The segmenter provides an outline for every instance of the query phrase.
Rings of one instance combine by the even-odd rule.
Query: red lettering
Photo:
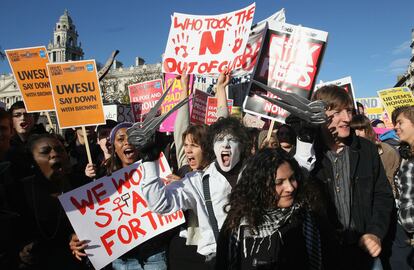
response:
[[[133,191],[132,192],[132,200],[133,212],[135,215],[137,208],[138,204],[141,203],[143,207],[147,208],[147,203],[137,192]]]
[[[211,54],[217,54],[221,52],[224,38],[224,30],[223,30],[216,31],[214,40],[211,31],[209,31],[203,32],[200,43],[199,54],[200,55],[205,55],[208,48]]]
[[[130,227],[134,237],[136,239],[138,238],[138,234],[142,234],[142,236],[144,236],[146,235],[146,231],[141,228],[140,227],[141,223],[139,219],[135,218],[132,218],[128,223]]]
[[[111,241],[107,242],[107,239],[115,234],[115,230],[110,230],[102,236],[100,237],[103,244],[108,255],[110,256],[112,255],[112,251],[111,248],[114,244],[114,241],[110,240]]]
[[[92,188],[92,191],[99,205],[102,205],[109,201],[109,197],[102,200],[101,197],[102,195],[103,197],[106,193],[106,190],[102,190],[100,193],[98,190],[99,188],[103,187],[103,183],[101,183]]]
[[[150,211],[148,211],[144,213],[140,216],[143,217],[147,217],[149,220],[153,229],[155,230],[157,227],[157,225],[154,218],[153,219],[152,212]],[[161,216],[159,215],[158,215],[159,217]],[[162,223],[161,225],[163,225]]]
[[[131,242],[132,238],[132,234],[128,226],[124,225],[120,225],[117,231],[117,232],[119,239],[123,244],[127,244]],[[127,239],[125,239],[122,233],[123,228],[127,233]]]
[[[128,172],[125,172],[124,175],[124,179],[119,179],[118,182],[113,178],[112,177],[112,182],[114,186],[120,195],[121,193],[122,195],[122,190],[124,185],[127,189],[130,189],[131,186],[128,175],[129,176]]]
[[[103,228],[107,226],[111,223],[112,219],[112,216],[108,213],[102,211],[105,210],[103,207],[96,209],[96,215],[98,216],[102,216],[107,218],[107,221],[104,223],[100,223],[96,221],[95,220],[95,225],[101,228]]]
[[[80,212],[83,216],[86,212],[86,207],[90,208],[92,211],[94,208],[94,204],[91,192],[90,190],[87,190],[87,196],[88,200],[81,199],[81,203],[79,203],[76,199],[76,198],[71,196],[70,199],[72,203]]]

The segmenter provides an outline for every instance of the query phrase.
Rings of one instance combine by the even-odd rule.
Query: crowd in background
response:
[[[139,160],[143,160],[144,174],[142,191],[152,212],[167,214],[181,209],[185,211],[186,224],[156,237],[133,249],[108,265],[107,269],[361,269],[410,269],[414,264],[412,243],[414,228],[414,156],[414,107],[397,108],[392,115],[394,127],[386,136],[377,134],[374,129],[383,125],[380,120],[369,120],[359,106],[356,110],[350,96],[341,88],[330,85],[319,89],[312,98],[326,102],[327,123],[316,126],[308,125],[299,119],[287,119],[286,124],[276,126],[272,132],[243,126],[241,120],[231,116],[227,109],[226,87],[230,80],[229,72],[223,72],[217,81],[216,92],[218,99],[218,120],[210,126],[190,124],[189,106],[185,105],[178,110],[174,134],[160,133],[153,134],[156,147],[139,148],[128,141],[128,131],[134,123],[107,120],[105,125],[87,128],[87,139],[80,128],[65,130],[63,135],[48,133],[41,124],[37,124],[39,114],[26,112],[23,102],[15,102],[8,111],[0,110],[0,264],[0,269],[88,269],[92,268],[84,250],[88,244],[87,239],[78,239],[71,226],[57,198],[61,194],[110,174]],[[168,178],[168,186],[161,180],[154,165],[160,151],[164,151],[173,173]],[[88,163],[84,140],[89,141],[93,164]],[[184,74],[180,79],[187,94],[188,77]]]

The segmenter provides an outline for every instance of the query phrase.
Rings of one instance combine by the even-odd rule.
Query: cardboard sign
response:
[[[382,117],[384,110],[384,109],[379,98],[377,97],[368,97],[364,98],[356,98],[356,101],[361,103],[364,107],[365,115],[366,116],[371,120],[377,119],[381,119],[382,121]]]
[[[243,118],[243,125],[246,127],[256,128],[261,129],[264,127],[265,123],[266,122],[260,119],[255,116],[251,115],[247,113],[246,113],[244,117]]]
[[[55,108],[53,102],[52,94],[46,65],[49,61],[47,52],[45,46],[35,47],[9,50],[5,50],[6,55],[13,73],[24,102],[27,113],[28,112],[53,111]]]
[[[218,99],[215,97],[208,96],[205,117],[205,124],[210,125],[217,121],[217,105]],[[232,99],[228,99],[227,102],[227,106],[229,113],[230,115],[231,113],[233,104],[233,100]]]
[[[392,114],[392,113],[396,108],[406,106],[414,106],[414,97],[410,89],[406,87],[398,87],[396,88],[391,88],[378,91],[377,92],[382,104],[385,109],[387,113],[389,118],[391,118]]]
[[[171,110],[182,98],[182,94],[183,92],[180,79],[175,79],[176,75],[175,74],[167,73],[165,76],[165,82],[164,89],[168,89],[169,86],[172,82],[173,84],[169,92],[165,98],[161,106],[161,113],[163,114]],[[176,119],[177,111],[176,111],[167,118],[166,118],[160,126],[159,132],[174,132],[174,124]],[[188,89],[188,94],[189,96],[192,92],[194,77],[193,75],[190,75]]]
[[[231,70],[238,65],[243,56],[252,23],[255,10],[255,2],[253,4],[243,9],[228,13],[219,15],[207,16],[201,16],[178,13],[173,14],[168,40],[163,61],[163,72],[168,73],[181,74],[184,66],[188,67],[187,73],[194,74],[220,73],[226,66]]]
[[[291,92],[306,98],[310,98],[321,63],[326,44],[328,33],[323,31],[287,24],[277,23],[270,24],[265,39],[262,46],[260,55],[252,78],[279,90]],[[257,96],[258,93],[268,96],[272,98],[277,98],[263,89],[251,83],[248,95],[243,103],[244,111],[283,123],[288,114],[288,112],[275,105],[269,103]]]
[[[211,96],[209,94],[203,91],[197,89],[194,91],[193,98],[193,106],[191,112],[190,119],[190,123],[193,124],[205,124],[206,112],[208,98]]]
[[[128,86],[131,105],[135,121],[136,122],[140,122],[144,121],[146,115],[155,105],[161,97],[163,93],[162,81],[160,78],[156,80],[148,81],[140,83],[135,84]]]
[[[344,89],[350,96],[355,107],[356,108],[355,90],[354,90],[352,82],[352,78],[349,76],[334,81],[324,82],[317,84],[314,91],[316,91],[322,87],[328,85],[335,85],[340,87]]]
[[[229,86],[243,83],[248,82],[258,59],[262,43],[267,31],[267,23],[284,23],[286,18],[284,9],[281,9],[269,17],[253,26],[252,26],[243,56],[242,55],[241,61],[238,61],[232,72],[231,81],[229,82]],[[195,81],[194,88],[199,89],[205,91],[211,85],[215,85],[217,82],[217,76],[210,74],[204,74],[202,75],[195,75]]]
[[[59,127],[64,128],[95,125],[105,124],[105,120],[100,86],[98,79],[95,60],[85,60],[81,61],[76,61],[61,63],[48,63],[47,67],[49,74],[50,83],[52,87],[53,98],[57,115]]]
[[[115,172],[110,176],[106,176],[60,196],[59,199],[79,239],[90,241],[86,252],[95,269],[100,269],[130,250],[155,236],[182,224],[185,220],[181,210],[173,214],[162,216],[154,213],[149,210],[141,192],[142,166],[139,161],[129,166]],[[164,177],[172,172],[164,156],[159,159],[160,176]]]
[[[120,123],[123,122],[134,122],[134,119],[131,112],[131,107],[128,103],[128,105],[122,104],[112,104],[108,105],[104,105],[104,108],[105,120],[113,120]]]

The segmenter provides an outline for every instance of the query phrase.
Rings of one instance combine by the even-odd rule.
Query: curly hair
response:
[[[252,143],[246,127],[244,127],[238,119],[233,117],[229,117],[227,118],[220,118],[208,128],[207,133],[207,147],[203,148],[203,150],[206,149],[209,160],[215,160],[215,155],[213,150],[214,140],[216,136],[222,133],[226,133],[230,134],[239,140],[241,147],[241,155],[240,160],[242,161],[250,155],[251,147]]]
[[[233,189],[230,195],[228,204],[225,206],[225,210],[228,214],[226,224],[224,230],[236,230],[240,224],[242,218],[246,218],[249,225],[252,229],[262,224],[265,211],[276,206],[280,196],[276,193],[276,184],[275,179],[278,167],[284,163],[288,163],[294,173],[294,177],[298,183],[298,188],[300,188],[303,176],[300,168],[296,160],[288,157],[282,150],[266,148],[261,150],[246,163],[247,164],[237,184]]]

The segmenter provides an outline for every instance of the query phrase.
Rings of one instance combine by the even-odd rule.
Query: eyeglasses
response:
[[[22,116],[26,118],[27,117],[29,117],[33,116],[32,113],[22,112],[16,112],[18,113],[13,113],[12,116],[14,118],[18,118],[22,117]]]

